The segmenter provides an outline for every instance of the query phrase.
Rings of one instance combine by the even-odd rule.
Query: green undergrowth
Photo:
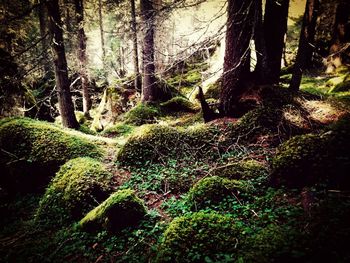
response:
[[[132,133],[134,129],[134,126],[132,125],[127,124],[123,123],[117,123],[115,124],[110,126],[105,129],[100,133],[102,136],[111,137],[115,137],[126,136]]]
[[[58,225],[70,223],[80,219],[88,212],[102,202],[112,193],[115,186],[112,175],[104,168],[103,164],[96,160],[89,158],[77,158],[69,161],[61,167],[46,190],[44,195],[41,200],[35,215],[36,221],[44,225],[49,225],[53,224]]]
[[[73,158],[83,156],[87,156],[95,158],[101,158],[104,153],[103,149],[97,144],[95,139],[90,139],[78,132],[60,128],[50,123],[24,118],[3,119],[0,126],[0,146],[1,150],[0,157],[0,166],[2,171],[2,176],[0,176],[1,185],[10,192],[22,190],[25,191],[30,191],[39,187],[43,187],[58,169],[60,165]]]

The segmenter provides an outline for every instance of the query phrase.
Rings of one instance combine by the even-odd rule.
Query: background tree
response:
[[[68,78],[68,72],[63,37],[62,24],[59,7],[58,0],[50,0],[46,2],[48,12],[49,22],[49,31],[51,35],[52,39],[51,45],[54,59],[54,67],[56,82],[57,93],[58,95],[59,111],[62,119],[62,123],[64,127],[73,128],[78,128],[79,126],[74,113],[74,107],[71,96],[69,79]]]
[[[84,7],[83,0],[75,0],[76,17],[77,21],[78,29],[78,52],[79,68],[79,72],[81,83],[83,102],[83,111],[85,116],[89,118],[89,111],[92,105],[88,87],[89,86],[86,66],[87,62],[86,49],[86,37],[84,29]]]
[[[298,91],[301,81],[303,70],[308,67],[311,63],[312,56],[314,48],[315,29],[316,25],[318,8],[319,8],[319,0],[307,0],[306,5],[299,42],[298,51],[295,63],[293,69],[293,73],[289,89],[290,88],[293,91]]]
[[[253,0],[248,1],[242,0],[228,0],[228,11],[227,24],[225,53],[223,69],[223,81],[220,96],[220,113],[225,116],[236,116],[239,110],[239,101],[246,88],[245,82],[250,74],[249,70],[250,56],[250,44],[253,34],[254,21],[255,5]]]
[[[133,50],[133,54],[135,78],[135,86],[136,90],[141,91],[142,86],[141,77],[139,70],[138,48],[137,33],[136,13],[135,6],[135,0],[130,0],[131,6],[131,24],[132,32]]]
[[[157,83],[155,75],[154,52],[155,52],[154,43],[154,33],[155,27],[154,23],[155,17],[155,11],[153,5],[153,0],[140,0],[141,13],[141,17],[144,28],[143,45],[142,55],[143,61],[142,60],[143,65],[142,96],[142,101],[147,102],[156,101],[159,99],[159,95],[157,91]]]

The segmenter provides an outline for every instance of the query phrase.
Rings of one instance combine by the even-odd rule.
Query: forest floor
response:
[[[78,135],[103,147],[104,153],[101,162],[114,178],[119,190],[132,188],[146,205],[148,213],[137,227],[128,228],[116,234],[111,234],[103,229],[96,233],[83,232],[76,227],[77,220],[63,226],[55,222],[42,226],[33,219],[43,196],[43,192],[18,195],[10,198],[1,190],[0,221],[0,262],[214,262],[345,262],[350,260],[347,244],[350,240],[350,195],[347,186],[343,189],[329,177],[324,181],[313,180],[324,175],[317,164],[328,163],[337,173],[349,164],[349,151],[342,148],[350,143],[348,130],[341,128],[345,133],[344,143],[340,144],[341,151],[334,151],[342,160],[343,167],[332,167],[337,164],[333,155],[326,155],[325,160],[313,159],[318,152],[322,152],[321,141],[317,141],[336,131],[335,124],[350,112],[350,92],[339,85],[345,82],[341,75],[334,76],[309,74],[302,79],[302,91],[295,96],[287,96],[284,88],[277,88],[283,92],[275,92],[275,88],[259,95],[258,108],[237,119],[224,118],[203,125],[199,112],[174,113],[152,118],[153,124],[131,125],[121,123],[113,132],[89,135],[72,130],[72,135]],[[182,224],[184,229],[171,238],[171,226],[176,230],[176,218],[185,218],[189,223],[198,213],[202,217],[215,214],[233,219],[239,232],[236,237],[236,245],[214,245],[210,241],[216,242],[224,228],[218,230],[212,220],[203,228],[213,226],[213,233],[196,234],[197,223]],[[310,145],[305,134],[315,134],[316,144]],[[277,162],[283,159],[292,161],[281,168]],[[155,125],[168,127],[166,131],[160,130],[154,132]],[[281,79],[283,87],[291,75],[284,75]],[[288,145],[289,138],[301,138],[301,145],[295,140]],[[234,191],[225,183],[236,183]],[[290,182],[283,183],[283,172]],[[288,150],[294,149],[291,155],[283,156]]]

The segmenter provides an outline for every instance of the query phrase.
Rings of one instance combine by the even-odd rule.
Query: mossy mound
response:
[[[191,103],[188,99],[181,97],[178,96],[160,104],[162,110],[167,113],[186,112],[194,112],[195,110],[193,103]]]
[[[101,135],[108,137],[117,137],[130,134],[133,130],[135,128],[131,125],[130,125],[123,123],[118,123],[114,125],[109,127],[108,127],[101,132]]]
[[[325,183],[331,187],[336,187],[344,189],[349,189],[350,185],[350,178],[347,173],[350,168],[350,133],[349,116],[346,116],[333,126],[331,130],[321,135],[315,135],[311,134],[293,137],[279,147],[277,155],[272,159],[272,166],[273,170],[271,176],[271,183],[277,185],[284,185],[295,188],[300,188],[318,183]]]
[[[259,162],[258,162],[254,160],[245,160],[247,161],[243,161],[231,163],[216,167],[212,172],[213,175],[219,176],[231,179],[250,179],[255,178],[266,175],[267,174],[267,170],[265,166]]]
[[[218,100],[220,96],[220,92],[221,82],[222,82],[220,78],[219,80],[213,83],[208,85],[205,92],[205,97],[208,101],[208,99],[213,99]]]
[[[202,125],[181,130],[176,128],[163,125],[147,125],[141,129],[135,134],[130,137],[118,153],[117,160],[121,165],[137,165],[149,162],[161,162],[171,157],[182,158],[186,156],[190,158],[197,158],[215,157],[213,153],[209,153],[212,147],[212,143],[214,131],[209,126]]]
[[[329,93],[336,92],[340,92],[349,91],[350,89],[350,74],[345,74],[328,80],[326,84],[326,86],[330,88],[329,91]]]
[[[95,158],[100,158],[104,152],[99,146],[76,134],[70,134],[70,131],[45,122],[24,118],[14,118],[3,120],[0,129],[0,147],[2,150],[0,154],[0,165],[2,173],[1,180],[1,186],[11,192],[26,191],[30,191],[46,185],[54,174],[62,164],[71,159],[82,156],[87,156]]]
[[[238,181],[220,177],[216,176],[211,176],[213,177],[208,177],[200,180],[192,187],[188,193],[188,201],[191,205],[192,208],[197,210],[202,209],[211,205],[216,205],[226,197],[229,196],[240,196],[240,193],[245,190],[242,184]]]
[[[134,125],[139,126],[144,124],[155,123],[157,118],[160,116],[160,112],[159,108],[155,107],[156,106],[149,105],[142,103],[140,103],[137,105],[125,114],[124,119],[126,124],[130,124]]]
[[[114,188],[113,175],[108,172],[100,162],[91,158],[86,157],[84,158],[80,158],[72,159],[62,166],[50,184],[40,202],[39,207],[36,213],[35,218],[41,222],[46,223],[55,222],[55,224],[70,222],[80,218],[103,201],[110,195]]]
[[[240,232],[234,221],[231,217],[220,215],[216,213],[210,213],[198,212],[177,218],[172,221],[166,230],[161,241],[158,251],[156,262],[234,262],[236,255],[237,248],[240,244],[239,236]]]
[[[120,190],[111,195],[109,198],[102,203],[87,214],[79,223],[80,228],[85,231],[92,232],[100,230],[106,230],[110,232],[115,233],[127,227],[131,227],[136,226],[145,215],[146,213],[146,209],[143,203],[143,201],[136,196],[133,190],[128,189],[124,190]]]

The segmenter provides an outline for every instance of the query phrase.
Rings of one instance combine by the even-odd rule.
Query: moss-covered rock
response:
[[[160,116],[160,111],[157,107],[150,105],[142,103],[140,103],[137,105],[125,114],[124,118],[126,124],[130,124],[139,126],[144,124],[155,123],[157,118]]]
[[[246,161],[242,161],[231,163],[216,167],[212,172],[213,175],[219,176],[231,179],[251,179],[266,175],[267,174],[267,170],[265,166],[261,163],[254,160],[244,160]]]
[[[0,146],[1,150],[0,157],[1,176],[0,177],[1,186],[10,191],[32,190],[47,184],[51,178],[58,169],[60,165],[73,158],[83,156],[98,158],[102,156],[103,152],[100,147],[75,133],[73,134],[70,130],[61,128],[46,122],[38,121],[26,118],[14,118],[2,121],[0,128]]]
[[[233,262],[236,257],[236,252],[240,244],[240,232],[234,221],[231,217],[220,215],[216,213],[210,213],[199,212],[176,218],[170,223],[164,234],[159,247],[156,262]]]
[[[187,99],[183,97],[178,96],[160,104],[162,110],[167,113],[180,112],[194,112],[195,110],[195,106]]]
[[[113,175],[104,168],[103,164],[96,160],[87,157],[81,158],[72,159],[62,166],[50,184],[41,200],[35,216],[36,220],[44,223],[48,222],[49,223],[55,222],[55,224],[66,223],[80,218],[103,201],[110,195],[114,188]]]
[[[200,180],[192,187],[188,193],[188,201],[193,209],[199,210],[211,205],[216,205],[226,197],[229,196],[240,196],[241,192],[245,191],[243,185],[238,181],[220,177],[216,176],[211,176],[213,177],[208,177]]]
[[[330,129],[331,130],[321,135],[315,135],[311,134],[293,137],[279,147],[278,152],[272,161],[272,167],[271,182],[276,185],[285,185],[289,187],[301,188],[305,186],[313,185],[320,182],[329,184],[328,186],[348,189],[350,186],[350,178],[347,171],[350,169],[350,126],[348,122],[349,117],[345,117]]]
[[[133,190],[126,189],[124,190],[120,190],[111,195],[110,197],[98,206],[91,211],[79,222],[79,226],[82,230],[90,232],[94,231],[103,230],[103,229],[113,233],[115,233],[127,227],[131,227],[136,226],[139,222],[146,214],[146,209],[143,203],[143,201],[136,196]]]
[[[181,130],[176,128],[163,125],[148,125],[143,127],[135,134],[130,137],[118,153],[117,158],[118,162],[124,165],[134,165],[143,164],[147,162],[161,162],[168,158],[173,157],[182,158],[186,156],[190,158],[196,157],[200,158],[215,157],[214,154],[209,152],[212,147],[214,132],[209,126],[201,125]]]

